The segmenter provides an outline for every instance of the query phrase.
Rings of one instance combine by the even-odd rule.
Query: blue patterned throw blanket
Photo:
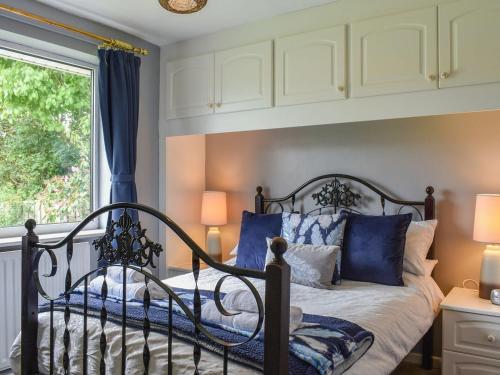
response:
[[[357,360],[363,356],[373,343],[374,337],[372,333],[353,323],[337,318],[314,315],[304,314],[302,326],[290,335],[289,374],[298,375],[334,375],[341,374],[354,364]],[[255,339],[229,350],[229,358],[233,361],[259,370],[263,370],[264,348],[263,335],[261,332]],[[194,326],[182,311],[179,306],[174,303],[173,308],[173,323],[172,332],[175,337],[193,344],[194,340]],[[164,334],[168,333],[168,303],[163,300],[153,300],[149,309],[148,314],[151,324],[151,330]],[[244,342],[251,333],[231,330],[210,322],[202,322],[209,332],[227,342]],[[140,301],[127,302],[127,326],[142,330],[144,315],[144,306]],[[106,303],[108,321],[121,324],[122,301],[108,296]],[[88,316],[99,318],[102,302],[100,296],[88,293]],[[82,314],[84,299],[81,293],[76,292],[71,295],[70,304],[72,313]],[[212,352],[222,354],[222,347],[214,343],[200,333],[199,342],[201,347]],[[173,288],[176,293],[188,307],[192,309],[193,291],[179,288]],[[213,292],[200,290],[202,304],[214,299]],[[54,302],[54,310],[63,311],[66,301],[62,298]],[[45,304],[40,307],[41,312],[49,311],[49,305]]]

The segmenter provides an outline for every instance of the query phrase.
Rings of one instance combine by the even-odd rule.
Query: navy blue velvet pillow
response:
[[[272,238],[280,236],[282,224],[282,214],[257,214],[246,211],[243,211],[242,218],[236,263],[237,267],[260,270],[264,270],[267,250],[267,246],[266,237]]]
[[[412,218],[411,214],[387,216],[369,216],[349,213],[345,226],[341,266],[342,274],[342,279],[370,282],[395,286],[404,286],[402,275],[403,269],[404,250],[407,230]]]

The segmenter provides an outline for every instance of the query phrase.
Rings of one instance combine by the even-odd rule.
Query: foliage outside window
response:
[[[0,49],[0,227],[17,226],[23,224],[27,218],[34,218],[39,224],[50,224],[78,222],[91,212],[91,189],[92,89],[93,83],[91,70],[76,67],[21,55]]]

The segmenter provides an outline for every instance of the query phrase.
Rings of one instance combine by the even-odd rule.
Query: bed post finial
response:
[[[21,336],[21,374],[25,375],[38,373],[37,348],[38,320],[38,290],[35,284],[33,274],[34,269],[33,264],[37,249],[35,246],[39,239],[34,230],[36,226],[36,221],[32,219],[28,219],[25,224],[28,233],[22,237],[22,271],[21,275],[22,281],[22,289]]]
[[[264,197],[262,193],[263,189],[260,185],[256,189],[257,193],[255,197],[255,213],[259,214],[263,214],[264,212]]]
[[[426,220],[430,220],[435,219],[435,200],[433,196],[434,191],[435,191],[433,186],[427,186],[426,191],[427,195],[424,202],[424,219]]]
[[[275,237],[272,241],[270,248],[274,255],[276,261],[284,261],[283,256],[283,255],[286,251],[288,246],[286,240],[280,237]]]
[[[283,258],[283,254],[287,251],[287,242],[282,238],[277,237],[273,239],[272,243],[270,247],[275,257],[266,267],[266,279],[265,308],[266,314],[264,334],[264,374],[269,375],[288,375],[289,339],[290,299],[290,267]]]
[[[33,219],[28,219],[25,223],[24,227],[28,230],[28,234],[34,234],[34,230],[36,226],[36,221]]]

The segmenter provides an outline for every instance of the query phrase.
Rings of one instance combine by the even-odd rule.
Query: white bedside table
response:
[[[440,305],[443,310],[443,332],[442,375],[500,375],[500,306],[493,305],[489,300],[479,299],[477,290],[466,289],[455,287],[447,296]]]

